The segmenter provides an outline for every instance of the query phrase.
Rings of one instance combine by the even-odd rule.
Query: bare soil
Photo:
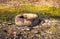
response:
[[[60,20],[56,20],[54,19],[50,20],[46,19],[44,24],[41,24],[36,26],[32,28],[28,27],[24,26],[26,27],[21,27],[14,24],[8,23],[1,23],[0,26],[0,39],[60,39]]]

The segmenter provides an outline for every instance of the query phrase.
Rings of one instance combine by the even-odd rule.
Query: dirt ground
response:
[[[28,27],[24,26],[26,27],[21,27],[11,23],[0,23],[0,39],[60,39],[60,20],[50,19],[52,20],[48,19],[50,20],[46,19],[45,18],[45,23],[38,25],[32,28],[33,27]]]

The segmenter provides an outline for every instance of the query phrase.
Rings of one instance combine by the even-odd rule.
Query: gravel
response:
[[[40,25],[38,25],[32,28],[33,27],[20,27],[14,24],[10,23],[1,23],[0,26],[0,39],[59,39],[60,37],[60,20],[50,20],[46,19],[44,24]]]

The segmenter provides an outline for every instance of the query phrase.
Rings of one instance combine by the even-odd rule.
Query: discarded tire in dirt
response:
[[[35,26],[41,24],[42,21],[44,24],[44,19],[40,18],[39,15],[30,13],[26,13],[24,14],[20,14],[15,17],[15,24],[19,26],[30,26],[28,27]]]

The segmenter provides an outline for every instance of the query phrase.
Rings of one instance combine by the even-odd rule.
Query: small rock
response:
[[[12,23],[8,23],[8,25],[12,25]]]
[[[19,26],[24,26],[33,27],[40,24],[41,23],[45,21],[43,19],[38,16],[40,15],[30,13],[26,13],[24,14],[20,14],[15,17],[15,24]]]

